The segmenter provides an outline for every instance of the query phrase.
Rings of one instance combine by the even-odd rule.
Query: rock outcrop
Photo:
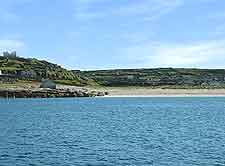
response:
[[[3,89],[4,90],[0,90],[0,97],[3,98],[56,98],[75,97],[90,97],[103,96],[107,93],[103,92],[92,91],[90,92],[86,90],[79,90],[61,89],[38,89],[32,90],[24,89],[18,90],[14,89],[9,90]]]

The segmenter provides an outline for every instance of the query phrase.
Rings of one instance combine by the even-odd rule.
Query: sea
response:
[[[0,99],[0,166],[225,166],[225,97],[118,97],[108,98],[76,98],[54,99]]]

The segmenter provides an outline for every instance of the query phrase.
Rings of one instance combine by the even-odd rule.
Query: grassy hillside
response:
[[[53,80],[57,83],[61,84],[83,86],[89,85],[114,86],[147,86],[151,88],[217,88],[225,88],[225,70],[221,69],[193,69],[171,68],[145,69],[131,69],[109,70],[87,71],[70,71],[61,67],[61,66],[46,61],[34,59],[17,57],[4,57],[0,56],[0,70],[5,74],[11,74],[19,80],[34,81],[39,81],[44,78],[48,78]]]
[[[155,88],[159,87],[164,88],[225,88],[225,70],[221,69],[193,69],[171,68],[159,68],[157,69],[134,69],[114,70],[110,70],[88,71],[84,71],[80,72],[80,75],[86,77],[93,79],[101,85],[108,86],[149,86]]]
[[[0,70],[5,74],[10,74],[15,75],[18,79],[27,80],[34,80],[39,81],[43,78],[48,78],[54,80],[58,83],[70,85],[83,85],[92,84],[93,82],[92,80],[88,79],[85,77],[79,76],[74,73],[71,71],[65,69],[60,66],[46,61],[34,59],[29,59],[18,57],[14,57],[9,58],[1,56],[0,57]]]

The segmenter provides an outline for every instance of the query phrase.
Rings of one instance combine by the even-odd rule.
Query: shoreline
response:
[[[225,97],[225,93],[224,95],[216,95],[218,94],[214,95],[213,94],[209,95],[188,95],[182,94],[184,95],[116,95],[100,96],[96,96],[99,98],[171,98],[188,97],[186,98],[191,97],[197,97],[195,98],[202,97]]]
[[[109,93],[104,97],[211,97],[209,96],[216,97],[225,97],[225,89],[159,89],[153,89],[146,87],[100,87],[95,89],[95,90],[106,91]]]
[[[7,88],[1,88],[0,86],[0,98],[64,98],[83,97],[89,97],[104,96],[105,94],[104,92],[96,91],[91,91],[87,89],[83,88],[76,88],[74,87],[70,88],[66,88],[64,87],[60,88],[60,87],[52,89],[48,88],[40,88],[37,86],[35,87],[31,87],[23,88],[25,87]]]
[[[125,87],[116,87],[86,86],[82,87],[78,86],[58,85],[56,90],[42,89],[39,88],[40,84],[28,84],[25,86],[17,85],[5,87],[0,87],[0,97],[6,97],[10,96],[12,98],[23,98],[21,97],[30,98],[41,98],[76,97],[105,97],[107,98],[112,97],[116,98],[117,97],[145,97],[225,97],[225,89],[170,89],[166,89],[160,88],[154,89],[150,87],[135,87],[131,86]]]

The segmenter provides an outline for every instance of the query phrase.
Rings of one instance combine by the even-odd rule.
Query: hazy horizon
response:
[[[0,10],[0,20],[1,24],[0,39],[0,52],[7,50],[11,51],[16,50],[19,56],[29,57],[41,59],[56,63],[66,68],[71,69],[90,70],[144,68],[165,68],[169,67],[178,68],[216,68],[220,69],[225,68],[225,1],[207,0],[200,0],[197,2],[193,0],[142,0],[138,1],[132,0],[117,1],[107,0],[70,0],[66,1],[54,0],[47,1],[41,0],[37,1],[27,0],[9,0],[1,2]]]

